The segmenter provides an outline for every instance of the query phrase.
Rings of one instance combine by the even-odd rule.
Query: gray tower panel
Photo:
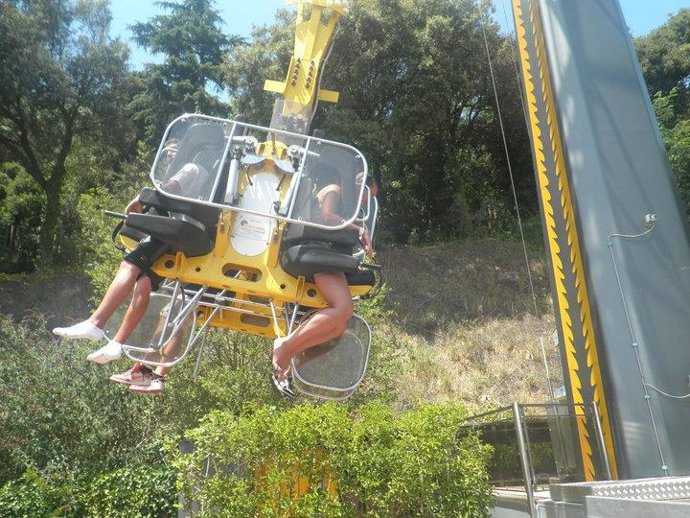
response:
[[[551,76],[576,212],[611,414],[620,474],[623,478],[690,474],[690,449],[687,440],[690,429],[690,400],[664,397],[650,385],[679,396],[688,393],[687,377],[690,372],[690,257],[685,216],[679,205],[666,154],[628,32],[617,0],[538,0]],[[649,229],[645,224],[645,216],[654,213],[659,221]]]

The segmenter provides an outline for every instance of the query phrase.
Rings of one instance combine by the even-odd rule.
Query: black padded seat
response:
[[[345,272],[346,279],[349,286],[374,286],[377,281],[374,271],[367,269],[363,270],[358,270],[354,272]]]
[[[357,232],[353,229],[347,228],[336,230],[329,230],[292,223],[288,226],[282,240],[282,246],[284,250],[296,245],[311,242],[317,242],[328,243],[340,247],[351,249],[359,243],[359,238]]]
[[[169,245],[174,252],[181,251],[188,257],[193,257],[208,254],[213,248],[213,243],[203,224],[189,216],[183,215],[173,217],[148,214],[130,213],[127,217],[127,226],[132,229],[139,230],[164,243]]]
[[[203,224],[210,236],[215,237],[216,227],[219,217],[220,210],[218,208],[185,200],[174,199],[169,197],[157,190],[150,188],[143,188],[139,196],[139,199],[143,206],[154,208],[158,213],[163,214],[167,213],[187,215]]]
[[[219,214],[219,209],[205,205],[171,198],[154,189],[144,188],[140,194],[139,199],[144,207],[152,210],[143,214],[135,213],[128,214],[119,233],[138,241],[147,236],[151,237],[169,245],[173,252],[181,251],[188,257],[194,257],[204,255],[210,252],[213,248]]]
[[[373,286],[376,282],[375,273],[369,270],[359,270],[361,260],[352,256],[352,251],[359,242],[359,237],[356,230],[349,228],[336,230],[322,229],[298,223],[289,223],[284,231],[281,246],[281,264],[285,272],[295,277],[304,277],[308,282],[313,282],[313,276],[317,273],[344,272],[350,286],[363,285]],[[312,215],[317,211],[316,200],[312,194],[313,187],[311,178],[305,178],[300,186],[295,203],[299,215],[307,221],[313,221]]]
[[[285,272],[295,277],[304,276],[309,282],[313,282],[314,273],[344,272],[349,285],[374,285],[376,280],[373,272],[368,270],[359,271],[360,260],[350,255],[336,251],[318,244],[299,244],[291,247],[281,254],[281,264]]]
[[[119,234],[123,236],[131,239],[135,241],[140,241],[149,235],[145,233],[130,227],[122,222],[122,226],[121,226],[118,231],[116,227],[115,233]]]

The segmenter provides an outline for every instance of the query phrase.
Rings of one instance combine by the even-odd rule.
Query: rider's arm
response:
[[[143,211],[143,207],[142,202],[141,204],[138,194],[127,206],[125,209],[125,213],[127,214],[131,212],[140,213]]]
[[[345,221],[336,211],[339,205],[340,189],[327,192],[321,199],[321,211],[324,222],[338,224]],[[347,226],[358,233],[359,239],[362,246],[368,256],[372,256],[373,252],[373,246],[368,231],[365,227],[353,223]]]

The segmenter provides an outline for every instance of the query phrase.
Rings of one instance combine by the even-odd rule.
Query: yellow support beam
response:
[[[320,90],[319,86],[323,67],[333,40],[338,21],[348,11],[348,2],[344,0],[293,0],[289,2],[298,6],[293,55],[284,81],[267,80],[264,85],[265,90],[282,94],[285,100],[283,115],[300,115],[311,114],[317,100],[336,103],[339,98],[339,93],[331,90]]]

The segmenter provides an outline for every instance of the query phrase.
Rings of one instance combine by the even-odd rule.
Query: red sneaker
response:
[[[150,383],[146,385],[130,385],[130,390],[138,393],[149,394],[158,394],[163,392],[164,388],[165,377],[152,372],[150,379]]]
[[[110,380],[115,382],[132,386],[146,386],[150,385],[152,378],[152,370],[149,368],[137,362],[131,369],[119,374],[115,374],[110,377]]]

